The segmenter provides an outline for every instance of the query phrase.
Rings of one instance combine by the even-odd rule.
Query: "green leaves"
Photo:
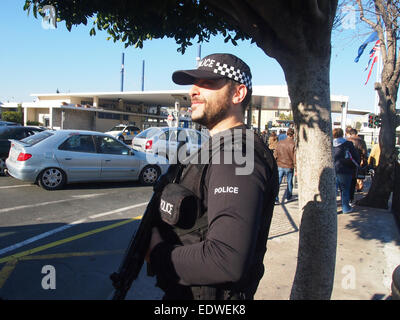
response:
[[[130,46],[137,48],[143,48],[145,40],[167,38],[174,38],[178,46],[178,51],[184,53],[186,48],[193,45],[193,39],[197,39],[197,43],[207,41],[213,36],[222,33],[226,42],[230,41],[237,46],[237,40],[247,38],[239,29],[230,25],[219,16],[208,6],[208,2],[203,0],[192,1],[188,0],[149,0],[145,1],[123,0],[88,0],[84,1],[68,0],[25,0],[24,11],[32,11],[35,19],[45,5],[51,5],[55,7],[57,15],[57,21],[65,21],[67,28],[70,32],[73,25],[86,24],[88,17],[94,17],[93,26],[89,32],[90,36],[96,36],[96,30],[105,30],[108,35],[107,40],[120,41],[124,43],[126,48]]]

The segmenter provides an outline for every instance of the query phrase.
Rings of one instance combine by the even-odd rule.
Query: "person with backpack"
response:
[[[334,128],[333,131],[333,155],[334,165],[336,176],[336,185],[340,192],[341,196],[342,212],[345,213],[349,213],[353,211],[352,207],[350,205],[350,199],[351,183],[353,175],[360,161],[360,157],[353,144],[353,143],[347,140],[343,136],[343,130],[340,128]]]

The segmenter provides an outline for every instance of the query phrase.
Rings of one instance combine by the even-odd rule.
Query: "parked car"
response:
[[[0,120],[0,126],[21,126],[21,124],[15,122],[3,121]]]
[[[25,127],[17,125],[5,125],[0,127],[0,174],[4,174],[6,168],[5,163],[6,158],[8,157],[11,144],[9,140],[10,139],[20,140],[27,137],[39,132],[43,131],[44,129],[33,127]]]
[[[11,140],[11,147],[9,156],[6,161],[9,174],[14,178],[39,184],[43,188],[49,190],[61,189],[67,183],[96,181],[117,181],[138,180],[145,185],[150,185],[155,183],[160,175],[165,173],[169,167],[165,158],[150,156],[142,152],[134,150],[115,138],[100,132],[77,130],[60,130],[56,131],[45,131],[19,141]]]
[[[110,135],[120,140],[125,143],[130,144],[133,138],[139,133],[140,133],[140,129],[138,127],[131,125],[120,124],[110,129],[109,131],[105,132],[105,133]]]
[[[203,142],[208,141],[208,135],[194,129],[175,127],[152,127],[143,131],[134,138],[132,142],[132,147],[137,150],[164,156],[168,159],[176,154],[177,148],[180,141],[186,141],[187,151],[188,154],[195,152],[199,149]]]

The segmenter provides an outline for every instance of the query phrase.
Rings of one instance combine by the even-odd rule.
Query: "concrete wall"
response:
[[[27,113],[26,118],[27,121],[37,121],[43,124],[44,126],[44,118],[50,118],[50,110],[47,108],[24,108],[24,112],[26,112]]]
[[[103,132],[107,132],[108,131],[114,126],[120,124],[120,121],[112,119],[103,119],[96,117],[95,122],[95,131]]]
[[[65,110],[64,129],[70,129],[91,130],[95,130],[95,119],[94,121],[95,113],[93,112],[84,111],[78,110]],[[61,120],[61,112],[60,112],[56,119],[60,118]]]

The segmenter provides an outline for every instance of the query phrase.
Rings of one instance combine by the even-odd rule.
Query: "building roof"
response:
[[[189,89],[183,90],[144,91],[90,92],[66,93],[40,94],[30,94],[41,100],[56,100],[69,99],[72,97],[86,98],[91,99],[95,97],[101,99],[118,101],[117,100],[121,99],[125,102],[137,104],[169,106],[174,106],[177,100],[182,107],[190,107],[190,102]],[[290,110],[290,101],[286,85],[266,85],[264,86],[253,86],[252,105],[255,107],[261,106],[262,110]],[[341,112],[340,105],[348,102],[348,96],[331,95],[332,107],[332,112]]]

